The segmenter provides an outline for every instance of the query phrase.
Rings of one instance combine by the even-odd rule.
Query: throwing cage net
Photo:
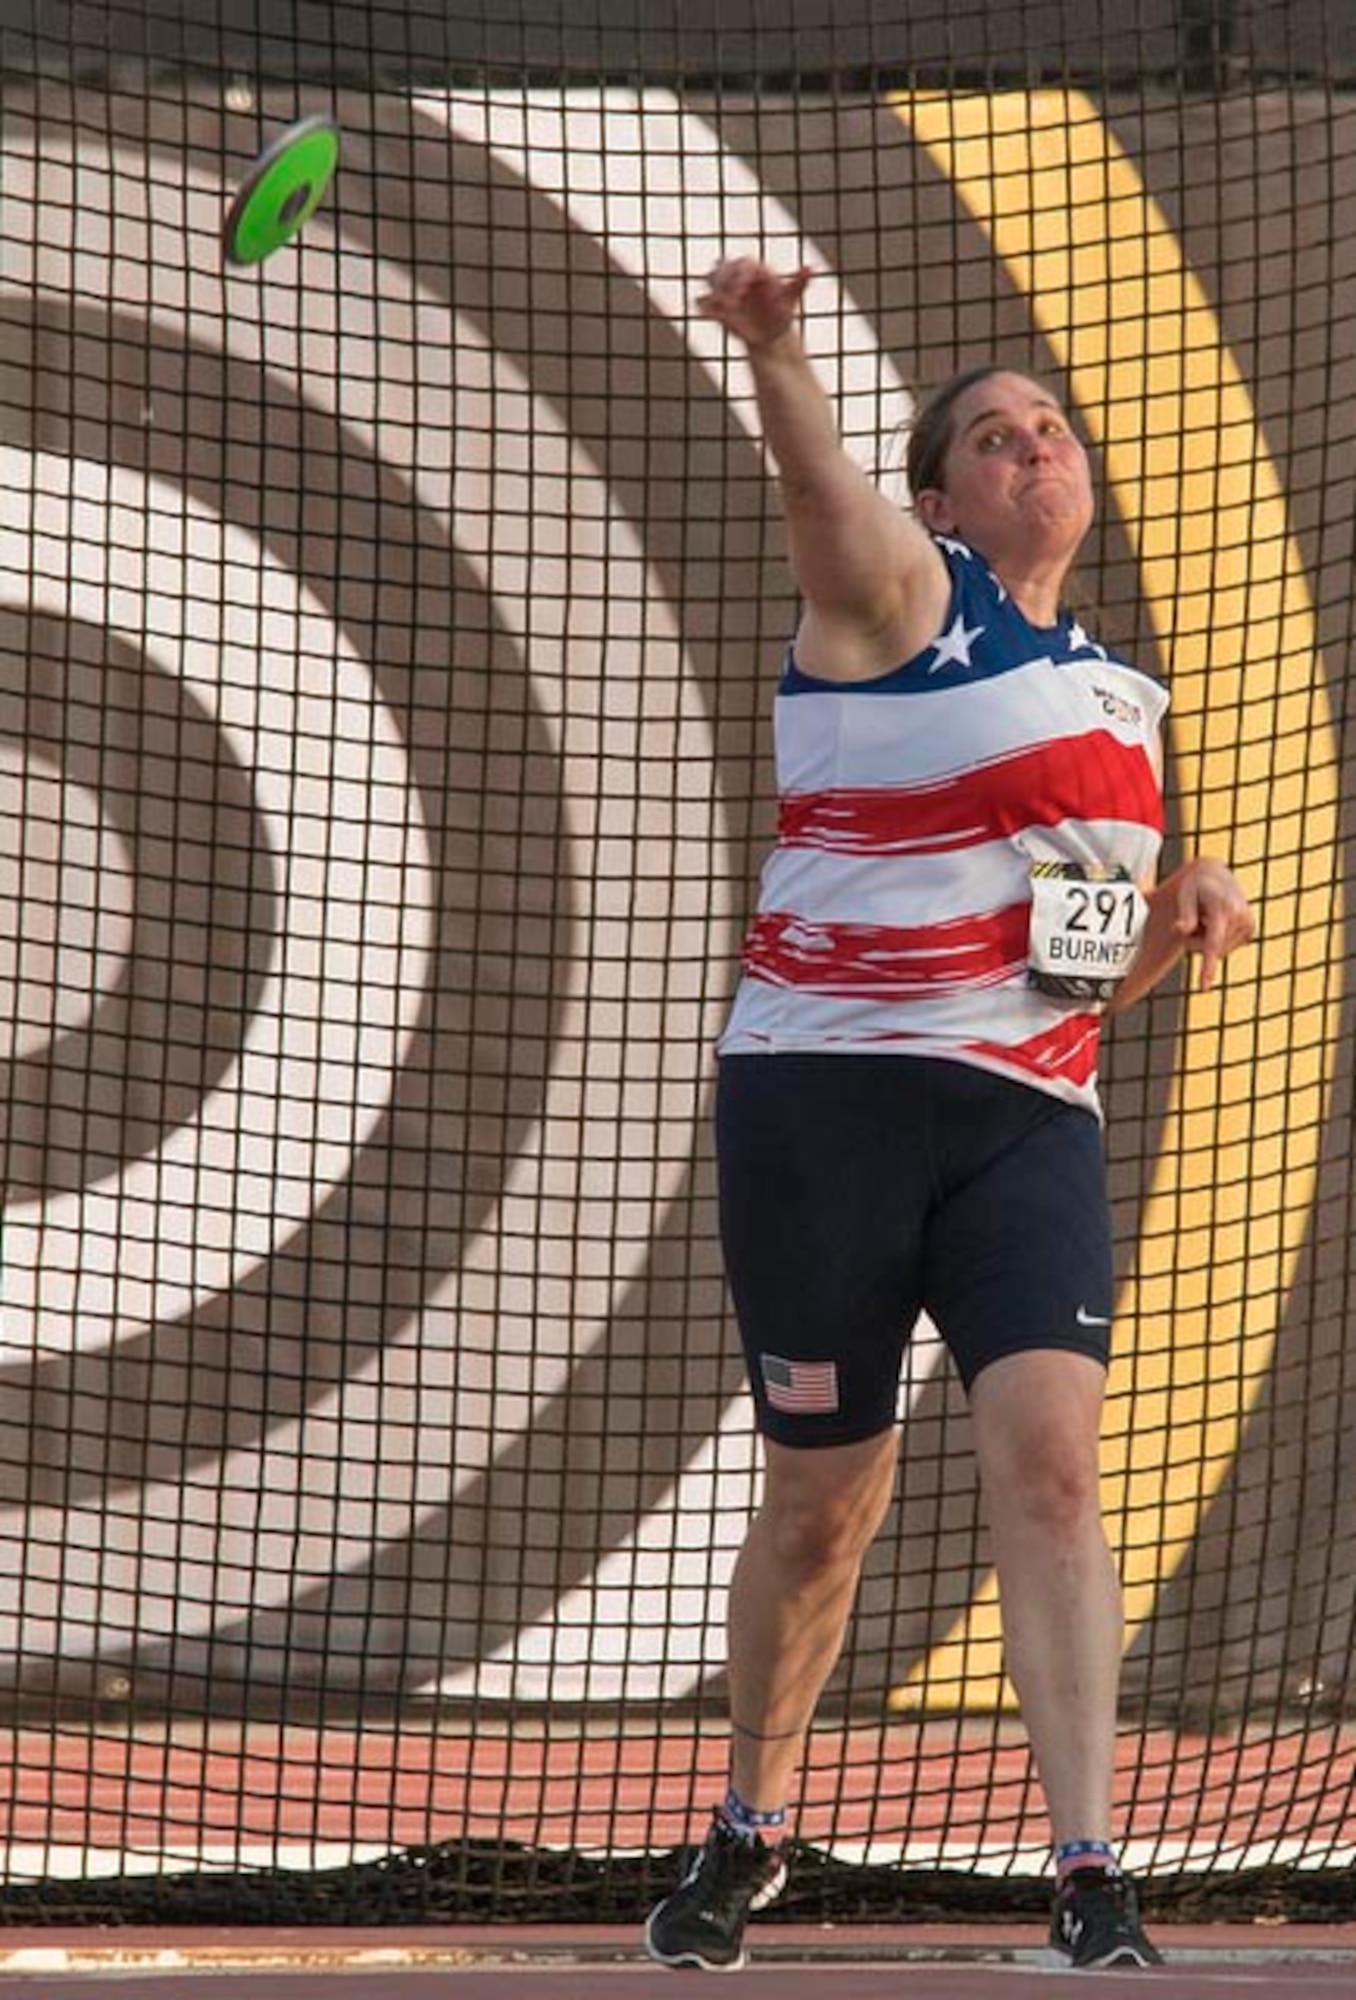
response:
[[[709,1123],[713,1051],[772,824],[770,694],[796,609],[744,361],[692,302],[727,251],[814,266],[805,330],[855,455],[897,493],[915,395],[991,356],[1056,382],[1093,451],[1103,505],[1079,584],[1101,636],[1170,681],[1170,841],[1228,857],[1260,907],[1261,937],[1210,997],[1172,981],[1110,1032],[1104,1076],[1122,1294],[1104,1449],[1107,1509],[1128,1595],[1118,1811],[1151,1911],[1341,1908],[1356,1840],[1350,1695],[1356,1532],[1348,877],[1356,375],[1356,28],[1336,3],[822,0],[363,5],[177,0],[0,8],[0,872],[5,1196],[0,1371],[1,1917],[320,1920],[632,1916],[644,1909],[723,1784],[723,1594],[758,1482],[750,1414],[718,1250]],[[925,1327],[902,1385],[900,1491],[808,1748],[789,1915],[1006,1910],[1044,1903],[1045,1818],[1007,1686],[963,1397]],[[254,268],[222,264],[221,219],[247,165],[291,120],[320,111],[341,128],[338,178],[301,235]]]

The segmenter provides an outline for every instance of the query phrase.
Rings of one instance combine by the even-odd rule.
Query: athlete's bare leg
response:
[[[736,1564],[729,1599],[729,1665],[733,1743],[732,1784],[747,1805],[766,1811],[786,1805],[795,1784],[804,1739],[820,1694],[838,1658],[854,1601],[863,1557],[877,1533],[890,1503],[898,1454],[898,1434],[894,1427],[860,1444],[797,1451],[765,1440],[766,1475],[763,1499]]]
[[[1123,1634],[1123,1598],[1101,1518],[1098,1441],[1106,1371],[1089,1356],[1044,1350],[1005,1357],[982,1370],[970,1392],[977,1454],[999,1577],[1007,1670],[1018,1694],[1050,1815],[1055,1843],[1111,1838],[1116,1716]]]

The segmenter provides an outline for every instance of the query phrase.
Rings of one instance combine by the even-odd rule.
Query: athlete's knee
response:
[[[1039,1450],[1014,1454],[999,1477],[989,1479],[989,1506],[1004,1524],[1023,1527],[1057,1539],[1075,1538],[1101,1526],[1100,1471],[1096,1441],[1082,1436],[1057,1434],[1044,1439]]]
[[[994,1527],[1026,1525],[1064,1535],[1082,1534],[1100,1519],[1100,1422],[1103,1372],[1083,1357],[1039,1351],[1015,1355],[983,1372],[972,1387],[971,1402],[982,1479]]]
[[[804,1579],[855,1570],[880,1529],[891,1498],[893,1482],[893,1447],[888,1459],[879,1451],[864,1461],[816,1452],[782,1453],[767,1482],[761,1514],[767,1549],[783,1570]]]
[[[778,1504],[762,1509],[767,1549],[783,1573],[802,1583],[855,1571],[872,1539],[860,1514],[795,1502],[784,1496]]]

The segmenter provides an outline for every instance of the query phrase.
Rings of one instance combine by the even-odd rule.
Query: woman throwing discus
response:
[[[698,306],[745,344],[780,489],[802,614],[775,699],[780,822],[744,953],[743,977],[718,1050],[717,1131],[724,1250],[765,1452],[764,1492],[731,1581],[728,1634],[732,1756],[729,1791],[685,1881],[650,1914],[647,1947],[665,1965],[738,1966],[747,1916],[775,1898],[786,1876],[782,1839],[806,1731],[843,1643],[864,1556],[890,1507],[897,1459],[896,1397],[905,1343],[924,1308],[947,1343],[966,1389],[1003,1610],[1004,1644],[1050,1816],[1055,1872],[1051,1943],[1075,1967],[1157,1964],[1113,1843],[1112,1768],[1124,1616],[1099,1504],[1099,1434],[1115,1292],[1097,1080],[1100,1025],[1193,954],[1203,989],[1255,928],[1248,900],[1223,862],[1199,856],[1156,881],[1163,831],[1160,729],[1168,698],[1159,681],[1101,645],[1063,607],[1064,584],[1095,513],[1088,457],[1055,395],[1027,374],[992,366],[956,378],[920,413],[908,446],[912,515],[889,502],[846,452],[797,327],[808,276],[742,257],[718,266]]]

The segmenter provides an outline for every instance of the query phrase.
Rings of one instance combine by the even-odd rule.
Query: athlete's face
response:
[[[1071,560],[1092,523],[1094,506],[1088,457],[1059,404],[1040,383],[1018,373],[1000,372],[983,378],[963,392],[955,404],[942,489],[930,489],[914,498],[921,517],[933,531],[958,535],[1001,569],[1006,560],[1018,565]]]

